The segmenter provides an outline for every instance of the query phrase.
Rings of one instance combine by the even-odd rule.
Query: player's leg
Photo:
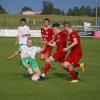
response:
[[[39,66],[35,59],[34,59],[30,57],[29,60],[30,68],[32,69],[33,73],[31,77],[32,81],[35,73],[36,74],[38,79],[37,80],[39,79],[41,75],[41,70],[40,72]]]
[[[47,60],[46,58],[45,64],[43,70],[43,72],[40,78],[40,80],[44,80],[46,75],[49,70],[50,68],[51,70],[51,62],[54,61],[53,57],[51,55]]]
[[[28,74],[33,75],[34,74],[30,66],[30,64],[26,64],[25,67]]]
[[[69,62],[65,61],[64,66],[67,70],[68,68],[68,71],[70,74],[72,78],[72,81],[70,81],[74,83],[78,82],[76,73],[74,69],[72,64]]]
[[[82,56],[79,54],[72,54],[72,53],[66,58],[66,62],[68,62],[69,63],[68,68],[69,71],[71,75],[73,80],[71,81],[74,82],[74,81],[77,82],[77,81],[78,76],[77,78],[77,72],[75,76],[75,74],[74,65],[75,67],[76,63],[77,65],[80,60]],[[66,66],[66,63],[63,65]],[[76,79],[75,80],[75,78],[76,78]]]
[[[76,67],[80,69],[84,72],[85,70],[85,64],[83,63],[79,63],[81,64],[77,64],[73,67],[76,68]]]
[[[41,73],[39,67],[35,67],[37,68],[34,68],[34,73],[38,74],[40,77]]]
[[[38,63],[37,64],[36,60],[30,57],[29,59],[29,63],[31,68],[34,72],[35,73],[39,74],[40,76],[41,74]]]
[[[42,60],[49,58],[50,55],[52,51],[52,49],[53,48],[49,47],[46,46],[44,50],[44,51],[41,52],[41,59],[44,59]]]
[[[73,59],[74,64],[74,68],[76,68],[76,67],[80,69],[84,72],[85,70],[85,64],[83,63],[78,64],[80,63],[78,63],[81,58],[82,58],[82,54],[74,54]]]
[[[37,68],[34,68],[34,73],[31,77],[31,79],[36,81],[40,79],[41,75],[41,73],[39,67],[35,67]],[[34,78],[35,76],[35,80]]]
[[[29,63],[30,59],[29,61],[29,58],[22,58],[22,64],[23,66],[26,70],[28,74],[32,75],[33,73],[32,69]]]

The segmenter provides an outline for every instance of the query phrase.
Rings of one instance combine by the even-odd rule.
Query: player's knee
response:
[[[38,75],[42,75],[41,74],[39,67],[38,67],[34,69],[34,72],[38,74]]]
[[[30,68],[30,66],[31,65],[27,64],[25,65],[26,69]]]
[[[70,65],[69,67],[68,65],[68,69],[70,72],[75,69]]]
[[[66,68],[68,68],[70,64],[69,62],[64,62],[63,66]]]
[[[74,68],[72,64],[69,64],[68,69],[70,72],[74,70]]]
[[[46,63],[50,63],[49,57],[47,60],[46,58]]]

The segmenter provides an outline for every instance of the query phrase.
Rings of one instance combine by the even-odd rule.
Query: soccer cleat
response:
[[[73,80],[71,81],[69,82],[71,83],[78,83],[78,80]]]
[[[86,64],[82,63],[80,65],[81,70],[84,72],[85,70],[85,65]]]
[[[45,80],[45,77],[41,76],[40,76],[39,80]]]

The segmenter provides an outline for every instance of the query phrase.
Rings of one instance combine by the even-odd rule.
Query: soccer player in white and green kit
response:
[[[22,46],[27,44],[27,40],[30,35],[31,37],[30,30],[29,26],[27,26],[27,20],[25,18],[21,18],[20,22],[20,26],[18,27],[18,31],[17,38],[15,44],[19,45],[18,46],[18,50],[15,52],[13,53],[16,55],[20,54],[19,53],[19,48]]]
[[[41,52],[43,49],[41,47],[33,46],[32,43],[32,39],[30,38],[28,38],[27,43],[27,45],[24,45],[19,48],[19,50],[21,57],[22,63],[27,72],[27,73],[31,75],[31,79],[34,75],[35,74],[37,74],[38,78],[40,77],[41,73],[39,67],[39,66],[36,61],[35,58],[35,56],[37,52]],[[12,58],[16,56],[17,55],[11,55],[9,58],[11,59]]]
[[[30,35],[31,37],[30,30],[29,26],[27,26],[27,22],[25,18],[21,18],[20,22],[20,26],[18,28],[18,32],[16,42],[15,44],[19,44],[19,47],[23,45],[26,45],[27,44],[27,40]]]

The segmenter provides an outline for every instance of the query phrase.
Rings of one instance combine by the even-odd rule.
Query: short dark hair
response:
[[[27,22],[26,18],[20,18],[22,19],[19,21],[23,22],[21,21]]]
[[[60,28],[60,24],[59,23],[55,23],[51,26],[53,27],[57,27]]]
[[[71,23],[66,21],[62,24],[65,26],[71,27]]]
[[[46,18],[42,21],[46,21],[50,22],[51,21],[47,18]]]

